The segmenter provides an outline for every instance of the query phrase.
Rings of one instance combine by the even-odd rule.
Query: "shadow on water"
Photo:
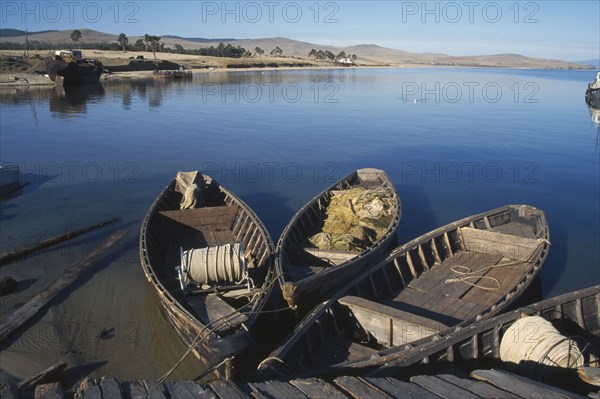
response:
[[[568,267],[567,263],[569,258],[569,237],[566,230],[561,223],[557,222],[551,225],[550,230],[550,234],[551,246],[549,254],[541,271],[541,277],[543,280],[544,291],[548,292],[553,291],[556,287],[560,285],[561,279]]]
[[[38,281],[38,279],[23,279],[25,280],[20,280],[19,279],[17,288],[12,292],[15,294],[25,291],[31,287],[34,283]]]
[[[71,367],[67,368],[62,374],[61,382],[64,387],[72,387],[76,382],[85,377],[92,374],[95,371],[106,365],[109,362],[105,361],[100,361],[98,362],[90,363],[83,365]]]

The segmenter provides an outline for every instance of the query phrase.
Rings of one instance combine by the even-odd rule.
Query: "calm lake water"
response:
[[[2,252],[118,216],[122,222],[2,268],[2,275],[13,275],[20,283],[17,293],[0,298],[0,317],[4,319],[60,275],[70,265],[114,230],[125,227],[129,233],[114,255],[94,266],[38,316],[26,331],[3,346],[0,362],[2,380],[26,377],[63,359],[71,365],[66,378],[72,382],[90,372],[94,375],[113,375],[121,379],[157,379],[177,361],[185,349],[159,309],[158,299],[141,272],[137,250],[139,226],[148,206],[177,171],[200,169],[230,188],[249,204],[264,221],[275,241],[292,214],[316,193],[356,168],[375,167],[387,170],[402,198],[403,214],[398,233],[401,243],[451,221],[506,204],[528,203],[546,211],[553,245],[542,273],[536,300],[600,283],[600,168],[599,127],[592,122],[583,94],[595,71],[536,71],[480,69],[343,69],[339,70],[208,73],[196,75],[193,82],[106,82],[99,87],[0,91],[0,163],[20,165],[27,186],[19,196],[0,205]],[[200,363],[190,357],[171,378],[194,378],[200,373]]]

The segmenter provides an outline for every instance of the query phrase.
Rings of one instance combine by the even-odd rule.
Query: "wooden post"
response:
[[[3,266],[11,262],[24,257],[36,251],[55,245],[74,238],[87,232],[91,231],[120,220],[120,218],[113,218],[103,222],[81,229],[69,232],[65,234],[48,239],[31,246],[25,247],[4,255],[0,256],[0,266]]]
[[[32,298],[31,300],[16,311],[0,326],[0,343],[17,330],[21,326],[30,319],[51,300],[60,292],[69,285],[88,267],[94,263],[99,259],[118,241],[127,233],[123,229],[113,234],[97,248],[80,261],[71,266],[63,275],[56,280],[47,288]]]

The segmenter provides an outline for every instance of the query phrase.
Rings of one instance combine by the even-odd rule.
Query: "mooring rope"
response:
[[[502,361],[520,365],[531,377],[537,371],[543,372],[549,366],[565,368],[576,368],[583,365],[583,356],[576,342],[570,338],[563,336],[550,322],[539,316],[527,316],[518,320],[509,327],[502,338],[500,345],[500,357]]]
[[[543,238],[542,241],[525,261],[518,260],[505,263],[501,263],[485,267],[474,271],[469,267],[462,265],[457,265],[451,266],[451,271],[455,273],[453,278],[446,279],[444,283],[462,282],[480,289],[490,291],[495,291],[501,289],[502,287],[498,279],[493,277],[485,276],[484,273],[493,268],[513,266],[530,262],[533,258],[540,250],[542,248],[542,244],[550,244],[549,240]],[[488,280],[495,282],[496,286],[494,287],[488,287],[468,281],[469,279]]]
[[[200,285],[207,284],[213,284],[221,282],[233,282],[239,284],[247,280],[248,274],[243,248],[240,242],[232,244],[227,244],[220,246],[192,249],[186,251],[182,251],[181,258],[181,265],[185,286],[192,284]]]

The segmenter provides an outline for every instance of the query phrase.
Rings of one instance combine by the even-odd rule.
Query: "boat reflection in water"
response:
[[[50,99],[49,103],[50,109],[54,116],[63,117],[71,117],[87,113],[87,104],[91,102],[97,102],[105,96],[105,90],[101,83],[96,84],[92,84],[72,86],[56,86],[50,95]]]

